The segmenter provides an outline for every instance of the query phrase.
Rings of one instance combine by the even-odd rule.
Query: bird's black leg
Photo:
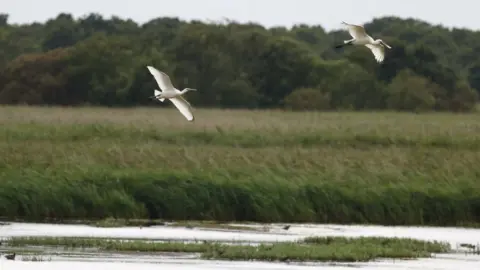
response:
[[[336,45],[335,48],[338,49],[348,45],[352,45],[353,44],[353,40],[351,41],[349,41],[343,44]]]
[[[155,99],[156,99],[162,95],[153,95],[155,96],[151,96],[148,98]]]

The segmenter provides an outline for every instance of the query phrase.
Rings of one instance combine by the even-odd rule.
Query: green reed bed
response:
[[[9,246],[52,246],[68,248],[96,248],[107,251],[167,252],[189,252],[200,253],[203,258],[212,259],[286,261],[367,261],[379,258],[408,258],[429,257],[431,253],[438,253],[447,252],[451,249],[447,243],[421,241],[411,239],[370,237],[348,239],[343,237],[312,238],[292,243],[283,243],[263,244],[258,246],[240,245],[231,245],[205,242],[198,244],[191,243],[128,241],[82,238],[25,237],[15,237],[6,241]]]
[[[291,113],[274,111],[197,110],[195,123],[186,122],[175,110],[151,109],[47,108],[14,107],[0,107],[0,216],[9,219],[19,218],[31,220],[64,219],[103,220],[108,217],[123,219],[202,220],[234,221],[368,223],[404,225],[439,225],[480,224],[480,187],[477,180],[480,175],[480,115],[380,113]],[[111,226],[106,221],[100,226]]]
[[[303,175],[297,180],[294,176],[282,178],[280,173],[264,172],[245,174],[198,172],[163,172],[140,170],[96,170],[89,168],[64,172],[55,170],[32,171],[10,171],[2,174],[0,194],[0,213],[6,217],[19,217],[32,220],[41,220],[46,218],[67,219],[102,219],[106,217],[125,218],[143,218],[173,220],[203,220],[275,222],[366,223],[408,225],[414,224],[435,225],[454,225],[478,222],[480,186],[466,177],[450,182],[445,181],[435,182],[433,178],[417,175],[423,182],[409,182],[406,175],[399,179],[392,175],[353,174],[345,175],[341,181],[336,182],[326,175]],[[372,185],[361,182],[363,178],[373,177],[384,178],[387,184]]]

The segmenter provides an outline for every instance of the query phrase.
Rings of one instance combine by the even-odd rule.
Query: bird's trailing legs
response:
[[[154,95],[149,97],[151,99],[156,99],[162,95]]]
[[[336,50],[337,49],[341,48],[347,45],[353,45],[353,41],[354,41],[353,39],[351,40],[344,41],[344,44],[340,44],[335,46]]]
[[[162,102],[166,99],[162,98],[158,98],[162,95],[156,95],[148,97],[153,100],[158,100]]]
[[[155,95],[148,97],[154,100],[158,100],[157,99],[161,101],[162,102],[166,99],[164,98],[160,98],[162,94],[160,91],[156,90],[154,90],[154,91],[156,95]]]

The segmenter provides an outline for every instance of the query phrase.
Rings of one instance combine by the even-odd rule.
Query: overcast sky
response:
[[[268,26],[290,26],[297,23],[319,24],[328,30],[339,28],[342,20],[351,23],[363,24],[370,21],[374,18],[389,15],[393,15],[405,18],[411,17],[419,19],[435,24],[441,24],[448,27],[464,27],[476,30],[480,30],[480,18],[478,14],[480,7],[480,1],[474,0],[343,0],[295,0],[291,1],[281,0],[130,0],[18,0],[2,0],[0,6],[0,12],[10,14],[9,23],[29,23],[34,21],[41,22],[54,17],[61,12],[72,13],[76,18],[91,12],[96,12],[108,17],[115,15],[124,18],[130,18],[138,22],[143,23],[155,17],[172,16],[187,20],[195,19],[206,20],[220,20],[225,17],[241,22],[253,21]]]

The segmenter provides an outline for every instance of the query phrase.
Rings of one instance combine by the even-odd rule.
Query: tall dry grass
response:
[[[155,218],[272,221],[303,221],[357,223],[454,225],[479,222],[480,187],[475,181],[480,174],[480,114],[342,113],[222,110],[197,109],[195,123],[187,122],[176,109],[138,108],[129,109],[77,108],[0,107],[0,178],[0,215],[33,219],[60,218],[147,217]]]

